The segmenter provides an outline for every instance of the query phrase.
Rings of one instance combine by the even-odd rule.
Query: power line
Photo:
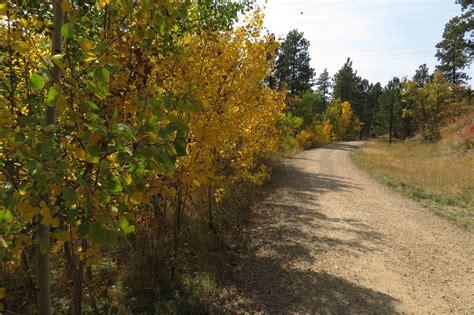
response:
[[[396,48],[385,48],[379,49],[355,50],[351,51],[356,53],[359,52],[384,51],[389,50],[391,51],[394,50],[402,50],[417,49],[432,48],[435,46],[431,45],[427,45],[427,46],[406,47]],[[347,52],[347,50],[340,50],[336,51],[331,51],[325,52],[322,54],[332,54],[342,52]]]
[[[345,2],[340,2],[325,4],[318,4],[320,5],[311,4],[310,3],[311,7],[319,8],[320,7],[325,7],[336,6],[344,4],[349,4],[352,2],[348,1],[343,1]],[[265,8],[283,7],[288,6],[288,3],[286,3],[274,4],[270,3],[263,6]],[[300,5],[304,5],[309,3],[307,1],[297,2],[292,1],[291,3],[292,7]]]
[[[383,25],[387,25],[387,23],[376,21],[374,21],[379,23],[372,23],[358,24],[354,23],[336,24],[332,26],[328,27],[318,27],[317,30],[329,30],[342,29],[340,28],[347,29],[348,27],[352,28],[359,27],[374,26]],[[439,23],[445,20],[439,20],[433,19],[431,20],[424,20],[410,21],[406,21],[402,24],[404,25],[411,24],[417,24],[421,23],[425,24],[432,23]],[[315,30],[314,28],[311,30]]]
[[[353,62],[368,61],[372,61],[376,62],[394,60],[411,60],[419,58],[424,58],[428,57],[432,58],[436,58],[433,53],[433,55],[429,56],[425,55],[421,55],[401,56],[390,56],[386,57],[382,56],[369,58],[370,57],[349,57]],[[338,62],[336,61],[341,60],[345,61],[347,57],[340,57],[342,58],[328,59],[315,59],[317,58],[312,59],[313,63],[315,62],[320,63],[327,63]]]
[[[299,1],[291,0],[291,6],[298,5],[323,6],[322,7],[335,5],[336,4],[354,4],[354,1],[338,1],[340,2],[326,1],[332,3],[315,3],[311,1],[305,0]],[[407,2],[397,3],[397,5],[409,6],[413,5],[428,4],[451,4],[453,3],[440,0],[441,1],[424,1],[421,3],[411,2]],[[279,7],[288,6],[289,2],[284,0],[283,4],[273,0],[271,0],[266,3],[260,6],[273,7]],[[371,5],[382,5],[391,4],[390,2],[372,2]]]
[[[266,10],[270,13],[277,15],[281,13],[292,13],[288,11],[294,11],[301,12],[307,10],[316,9],[322,6],[303,6],[301,7],[293,5],[286,8],[282,10],[273,10],[274,6],[270,6],[263,7],[265,11]],[[356,9],[360,9],[365,11],[368,10],[378,10],[385,9],[402,7],[411,6],[420,6],[420,8],[425,9],[420,3],[410,3],[400,4],[384,6],[369,7],[367,8],[357,7],[349,9],[337,10],[337,12],[352,12]],[[332,6],[346,4],[350,4],[350,2],[345,2],[341,3],[335,3],[326,6]],[[327,13],[335,11],[333,10],[328,10],[324,11],[319,11],[314,13]],[[445,2],[430,2],[434,4],[439,3],[450,4]]]
[[[343,55],[341,54],[340,56],[347,56],[353,58],[360,58],[358,57],[367,58],[375,58],[389,56],[407,56],[424,55],[431,54],[434,52],[432,51],[425,51],[425,52],[405,53],[384,54],[374,55],[356,55],[348,53],[347,53]],[[335,57],[328,57],[318,58],[318,60],[324,60],[339,59],[339,56],[333,56]]]
[[[426,12],[410,14],[390,15],[386,16],[382,16],[378,15],[374,16],[361,16],[355,19],[351,19],[351,21],[364,20],[380,19],[389,18],[412,17],[415,17],[428,15],[432,15],[436,13],[458,13],[458,11],[450,11],[442,10],[444,11],[430,12]],[[335,19],[334,19],[317,20],[318,23],[325,23],[338,22],[337,18]],[[269,17],[274,17],[278,16],[278,14],[268,14]],[[307,16],[305,17],[313,15],[309,13],[305,15]]]

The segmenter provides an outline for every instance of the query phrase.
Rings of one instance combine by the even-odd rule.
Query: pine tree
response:
[[[353,70],[352,66],[352,62],[349,57],[346,62],[338,72],[334,76],[333,83],[334,81],[333,88],[333,99],[350,100],[351,102],[354,97],[356,89],[357,72]]]
[[[464,84],[471,77],[462,71],[471,63],[474,56],[474,43],[471,39],[465,38],[466,32],[470,32],[473,30],[474,26],[473,18],[474,10],[470,9],[462,15],[452,18],[446,25],[443,34],[443,40],[436,45],[437,49],[436,56],[441,63],[436,68],[443,71],[447,80],[453,84]]]
[[[304,38],[303,33],[296,30],[292,30],[287,35],[278,52],[275,70],[275,75],[277,82],[280,86],[286,83],[290,96],[294,96],[301,95],[305,92],[311,91],[313,84],[315,74],[314,70],[310,65],[310,58],[308,49],[310,44],[308,40]]]
[[[331,83],[329,74],[327,70],[327,68],[325,68],[316,81],[316,89],[319,94],[320,94],[323,101],[324,107],[326,108],[329,102],[329,90],[331,87]]]
[[[375,84],[370,84],[365,95],[363,106],[363,112],[364,114],[362,118],[363,124],[363,133],[366,137],[375,136],[377,133],[375,129],[376,120],[376,116],[379,106],[378,102],[379,98],[382,93],[382,88],[379,82]]]
[[[339,98],[343,101],[348,101],[351,103],[354,114],[358,117],[363,117],[363,105],[365,94],[367,91],[368,85],[368,81],[361,78],[357,76],[357,72],[352,67],[352,62],[349,57],[346,62],[338,72],[334,75],[333,86],[333,99],[337,99]]]
[[[429,81],[431,77],[429,73],[429,69],[427,65],[425,64],[423,64],[419,66],[419,68],[415,71],[415,75],[413,77],[413,81],[415,81],[417,86],[418,87],[422,87]]]
[[[382,121],[384,131],[389,131],[389,141],[390,145],[394,134],[399,135],[403,131],[402,120],[402,112],[400,90],[401,92],[401,84],[400,80],[396,76],[391,80],[390,80],[384,88],[382,93],[379,99],[380,106],[379,119],[381,118],[381,123]]]

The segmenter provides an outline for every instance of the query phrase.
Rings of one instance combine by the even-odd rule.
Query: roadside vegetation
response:
[[[474,230],[474,156],[471,143],[474,138],[474,133],[470,130],[474,124],[474,111],[441,129],[442,140],[435,143],[418,140],[411,140],[404,143],[397,141],[390,146],[387,141],[381,140],[374,141],[353,153],[353,161],[375,178],[395,190],[420,202],[429,209],[444,218],[470,230]]]

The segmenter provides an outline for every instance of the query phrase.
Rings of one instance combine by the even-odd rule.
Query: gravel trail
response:
[[[226,306],[227,311],[238,313],[249,312],[277,314],[300,313],[309,314],[474,314],[474,235],[438,217],[413,201],[395,193],[372,179],[352,164],[349,154],[363,142],[349,142],[328,145],[318,149],[303,152],[287,160],[275,169],[272,192],[258,206],[256,223],[247,231],[249,246],[242,254],[230,276],[234,294]]]

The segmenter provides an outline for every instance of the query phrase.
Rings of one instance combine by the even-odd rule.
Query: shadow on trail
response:
[[[356,256],[362,253],[377,250],[379,244],[383,242],[383,236],[362,222],[352,218],[332,218],[316,210],[319,198],[327,192],[357,190],[358,188],[338,177],[324,176],[305,172],[291,165],[280,165],[272,184],[278,192],[284,191],[288,193],[271,195],[259,205],[257,225],[249,233],[250,240],[247,249],[240,256],[237,267],[228,278],[243,300],[232,311],[240,312],[244,311],[282,314],[291,313],[308,313],[341,314],[352,313],[391,314],[396,313],[394,306],[397,300],[383,293],[359,286],[335,275],[314,270],[315,263],[320,262],[323,253],[330,251],[347,253]]]

